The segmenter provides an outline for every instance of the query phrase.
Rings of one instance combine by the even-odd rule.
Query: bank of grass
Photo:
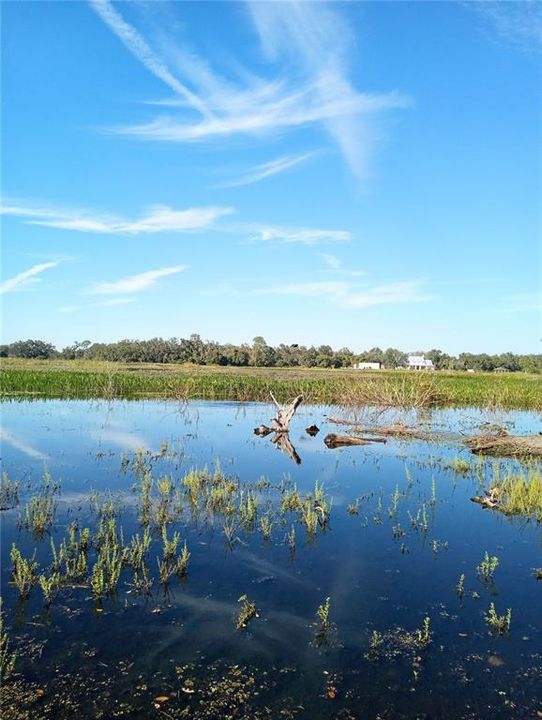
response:
[[[254,401],[268,400],[270,391],[283,400],[303,393],[306,403],[330,403],[348,406],[373,405],[412,407],[453,406],[474,406],[542,410],[542,376],[519,373],[500,374],[488,373],[475,374],[444,372],[425,373],[408,371],[361,371],[341,369],[299,368],[243,368],[165,364],[131,364],[96,361],[44,360],[28,360],[5,358],[0,361],[0,397],[5,399],[34,397],[76,399],[105,398],[155,398]]]
[[[540,465],[534,463],[525,465],[519,470],[514,472],[509,470],[502,475],[498,473],[494,479],[494,486],[498,491],[499,503],[498,507],[500,511],[508,515],[527,517],[535,517],[537,522],[542,522],[542,473]]]

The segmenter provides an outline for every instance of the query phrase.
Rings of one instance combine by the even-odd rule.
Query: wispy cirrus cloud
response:
[[[339,274],[343,275],[347,275],[353,277],[361,277],[367,275],[367,272],[363,270],[354,270],[345,268],[342,262],[339,258],[335,256],[330,254],[322,253],[321,256],[328,268]]]
[[[177,210],[165,205],[156,205],[149,207],[146,213],[136,220],[129,220],[115,216],[82,209],[65,209],[43,206],[37,206],[27,203],[7,203],[0,208],[1,214],[20,217],[28,224],[81,232],[103,234],[133,235],[169,232],[186,232],[212,228],[217,219],[232,214],[234,208],[226,207],[200,207]]]
[[[226,79],[218,73],[184,41],[178,41],[172,34],[175,23],[160,20],[161,4],[153,4],[153,23],[136,27],[108,0],[91,0],[91,7],[143,66],[174,91],[176,98],[166,102],[172,109],[180,105],[175,115],[161,115],[141,124],[126,124],[109,130],[115,133],[150,140],[177,142],[203,142],[235,135],[261,135],[312,124],[320,124],[339,147],[348,166],[359,179],[367,173],[368,156],[374,145],[370,117],[382,111],[407,107],[409,100],[397,92],[374,94],[360,92],[353,85],[349,66],[353,48],[347,25],[336,9],[323,3],[249,3],[247,17],[259,39],[269,68],[277,74],[273,79],[257,77],[237,60],[238,76]]]
[[[266,225],[260,226],[253,226],[250,231],[250,241],[256,241],[286,243],[299,243],[305,245],[314,245],[319,243],[334,242],[348,242],[354,237],[349,231],[341,230],[332,230],[312,228],[297,228]]]
[[[466,8],[477,13],[496,37],[500,38],[521,50],[529,53],[542,51],[542,5],[539,0],[520,0],[512,1],[490,0],[464,0],[462,5]]]
[[[244,186],[256,183],[264,179],[284,172],[304,162],[315,155],[315,152],[304,153],[304,154],[284,156],[259,165],[249,171],[239,178],[222,184],[220,187],[235,187]]]
[[[97,302],[92,304],[95,307],[106,307],[120,305],[130,304],[136,302],[137,298],[133,297],[121,297],[119,298],[113,298]]]
[[[536,312],[540,313],[542,310],[542,292],[527,292],[508,296],[505,300],[505,305],[502,307],[501,312],[508,314],[528,312]]]
[[[29,285],[39,281],[38,275],[47,270],[59,265],[59,262],[47,262],[45,263],[37,264],[13,277],[4,281],[0,286],[0,294],[3,294],[20,290]]]
[[[189,267],[185,265],[179,265],[150,271],[130,276],[111,282],[96,283],[89,289],[88,294],[95,295],[104,295],[127,294],[141,292],[156,284],[159,279],[185,271]]]
[[[382,305],[396,305],[416,303],[428,301],[430,297],[424,292],[420,281],[405,281],[363,288],[346,281],[320,281],[288,284],[259,290],[255,294],[268,295],[277,295],[321,298],[327,302],[331,302],[343,308],[358,309]]]

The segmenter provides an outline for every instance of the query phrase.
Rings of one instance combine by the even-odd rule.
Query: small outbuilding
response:
[[[410,355],[408,357],[407,368],[414,370],[426,370],[431,371],[435,369],[434,365],[432,360],[428,359],[423,355]]]
[[[364,370],[380,370],[383,365],[379,362],[360,362],[356,363],[351,366],[355,369]]]

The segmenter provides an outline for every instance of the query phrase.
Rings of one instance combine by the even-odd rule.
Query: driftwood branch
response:
[[[297,409],[303,400],[303,396],[301,395],[296,397],[288,406],[284,407],[279,406],[274,396],[270,393],[273,400],[277,408],[277,416],[272,420],[271,425],[272,429],[279,433],[288,432],[290,423]]]
[[[272,419],[271,426],[261,425],[254,429],[254,433],[262,438],[274,432],[274,436],[271,440],[279,449],[283,451],[297,464],[301,464],[301,459],[291,441],[288,433],[289,429],[289,425],[297,409],[303,400],[302,395],[296,397],[290,404],[285,407],[281,407],[271,391],[270,394],[271,398],[277,409],[276,417]]]

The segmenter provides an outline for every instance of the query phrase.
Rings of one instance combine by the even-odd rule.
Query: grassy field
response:
[[[97,398],[126,398],[130,399],[160,397],[184,400],[193,399],[268,400],[270,390],[282,401],[302,393],[307,403],[331,403],[343,405],[375,405],[424,407],[435,406],[471,406],[533,409],[542,410],[542,376],[519,373],[496,374],[490,373],[473,374],[444,372],[422,373],[403,371],[374,371],[334,370],[315,368],[230,368],[165,364],[130,364],[87,361],[2,359],[0,363],[0,397],[5,398],[38,397],[76,399]]]

